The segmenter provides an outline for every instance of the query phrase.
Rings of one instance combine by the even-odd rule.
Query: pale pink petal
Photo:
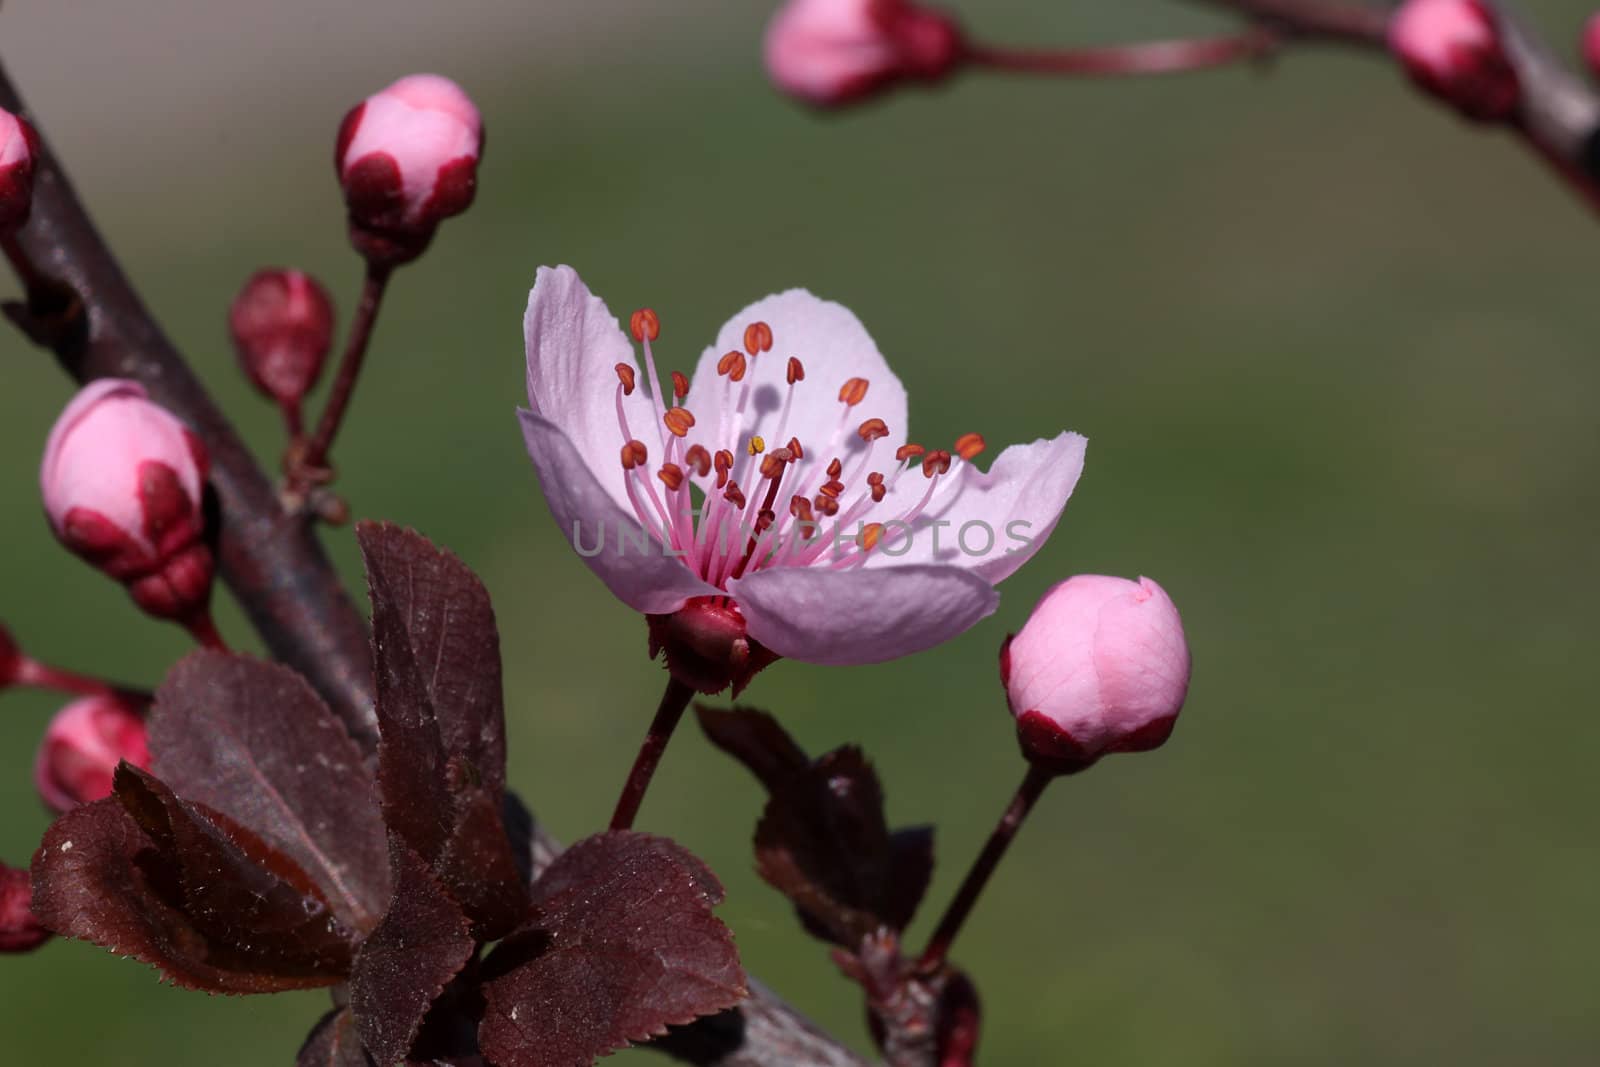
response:
[[[695,576],[683,562],[642,529],[631,509],[624,511],[598,482],[591,468],[559,426],[527,410],[518,410],[527,448],[538,475],[545,499],[560,530],[612,593],[635,610],[648,614],[664,614],[677,610],[690,598],[719,592]]]
[[[750,636],[781,656],[824,665],[848,665],[881,662],[922,651],[955,637],[995,610],[999,597],[988,582],[966,571],[945,566],[918,565],[882,570],[831,570],[820,568],[770,568],[729,583],[729,590],[747,621]]]
[[[870,569],[886,569],[913,563],[939,563],[963,568],[993,584],[1006,579],[1034,555],[1054,529],[1082,473],[1087,439],[1068,431],[1053,438],[1005,448],[986,473],[973,464],[962,464],[952,487],[941,489],[907,534],[889,526],[884,542],[865,564]],[[892,495],[863,518],[875,522],[909,509],[926,490],[926,482],[916,471],[908,471]]]
[[[792,484],[820,483],[819,472],[837,455],[847,466],[866,444],[855,432],[863,421],[875,417],[885,421],[890,435],[877,441],[873,455],[884,457],[880,469],[890,469],[894,451],[908,438],[906,391],[859,320],[849,309],[798,288],[753,303],[732,317],[699,360],[685,404],[698,420],[687,440],[703,444],[709,450],[735,448],[742,464],[750,462],[741,450],[753,433],[763,436],[769,449],[784,445],[793,436],[800,440],[806,455],[790,478]],[[742,386],[750,386],[750,397],[742,418],[734,424],[730,410],[730,433],[721,434],[726,381],[716,374],[717,363],[727,351],[743,351],[746,326],[764,321],[772,331],[774,348],[750,360],[746,379],[733,387],[734,408]],[[848,411],[838,399],[841,386],[852,377],[868,381],[866,400]],[[803,363],[805,379],[794,386],[796,393],[788,421],[783,423],[782,412],[788,390],[787,367],[791,355]],[[753,488],[754,479],[740,476],[741,483]],[[838,448],[830,448],[842,426]]]
[[[635,364],[634,349],[603,301],[592,294],[572,267],[539,268],[524,320],[529,404],[532,411],[559,428],[613,502],[632,515],[633,510],[626,492],[620,455],[624,442],[616,413],[617,363]],[[631,434],[648,447],[652,469],[662,461],[660,435],[643,374],[637,374],[638,387],[623,403]]]

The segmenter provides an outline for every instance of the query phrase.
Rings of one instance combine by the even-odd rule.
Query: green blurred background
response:
[[[999,614],[937,652],[869,669],[777,665],[750,692],[814,750],[859,741],[878,762],[896,823],[936,822],[942,864],[916,936],[924,935],[1022,771],[995,672],[995,649],[1050,583],[1082,571],[1158,577],[1183,610],[1196,664],[1191,698],[1175,738],[1156,755],[1114,759],[1048,794],[957,948],[986,996],[985,1064],[1589,1064],[1600,1054],[1595,1001],[1597,577],[1597,234],[1593,219],[1523,151],[1428,107],[1373,57],[1306,49],[1263,74],[1238,70],[1160,81],[1081,84],[980,76],[827,119],[803,112],[768,90],[758,60],[767,3],[588,2],[212,5],[7,3],[0,47],[151,304],[265,458],[280,448],[275,416],[236,373],[222,327],[225,302],[256,265],[290,263],[322,275],[349,309],[358,277],[328,159],[342,110],[391,78],[419,68],[455,75],[480,100],[492,135],[477,204],[397,279],[338,458],[354,513],[411,523],[476,566],[496,599],[506,651],[513,782],[566,840],[601,826],[662,683],[638,619],[611,598],[563,543],[542,504],[511,413],[521,397],[520,313],[536,266],[569,261],[618,310],[649,303],[663,314],[666,363],[687,368],[728,313],[792,284],[845,302],[863,318],[913,395],[913,434],[934,441],[979,428],[995,445],[1075,428],[1090,437],[1089,466],[1057,535],[1006,587]],[[0,1056],[10,1063],[284,1065],[326,1000],[318,994],[227,1000],[165,989],[150,971],[87,946],[56,942],[32,957],[0,959]],[[175,632],[143,621],[120,591],[55,548],[38,511],[35,469],[46,431],[71,390],[50,360],[10,333],[0,336],[0,615],[38,656],[151,684],[186,647]],[[751,870],[758,787],[689,728],[672,746],[640,823],[688,843],[722,874],[744,961],[820,1022],[866,1048],[859,999]],[[1182,3],[960,3],[975,32],[1015,44],[1112,40],[1225,25]],[[46,824],[29,782],[33,747],[56,699],[10,692],[0,705],[0,857],[24,862]],[[1549,0],[1525,5],[1557,40],[1573,41],[1587,4]],[[349,530],[328,537],[353,588],[359,576]],[[250,642],[231,602],[223,629]]]

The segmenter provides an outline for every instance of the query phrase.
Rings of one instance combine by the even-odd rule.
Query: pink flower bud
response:
[[[1486,121],[1502,120],[1511,116],[1519,104],[1519,81],[1504,51],[1494,16],[1479,0],[1406,0],[1390,19],[1388,39],[1391,52],[1399,58],[1415,83],[1470,118]]]
[[[765,45],[766,66],[775,84],[786,93],[817,106],[828,107],[854,102],[904,80],[939,81],[956,68],[965,53],[965,43],[957,22],[942,13],[916,6],[908,0],[790,0],[774,17],[767,30]]]
[[[31,911],[31,878],[28,870],[13,868],[0,862],[0,953],[20,953],[32,951],[49,939],[50,933]]]
[[[230,331],[242,369],[260,392],[277,402],[297,429],[301,401],[317,381],[332,340],[335,313],[329,295],[315,279],[300,271],[285,269],[263,269],[249,279],[232,304],[229,317]]]
[[[1583,57],[1591,73],[1600,78],[1600,11],[1589,18],[1584,28],[1582,40],[1582,47]]]
[[[150,761],[145,723],[136,709],[126,702],[112,697],[94,696],[77,700],[60,710],[47,728],[35,760],[35,784],[46,805],[57,813],[111,795],[114,770],[122,760],[146,769]]]
[[[209,463],[203,445],[180,421],[152,401],[138,382],[103,378],[84,387],[61,414],[49,436],[40,475],[45,510],[54,533],[66,547],[123,584],[143,610],[156,617],[190,621],[207,610],[214,567],[211,552],[203,539],[202,493]]]
[[[1141,751],[1159,747],[1170,734],[1186,695],[1190,674],[1190,658],[1179,614],[1172,601],[1154,581],[1083,575],[1062,582],[1045,594],[1020,632],[1008,640],[1001,653],[1001,674],[1026,756],[1063,774],[1083,770],[1107,753]]]
[[[474,199],[477,167],[484,143],[478,108],[456,83],[439,75],[423,74],[404,77],[352,109],[343,120],[337,137],[336,166],[348,206],[353,244],[371,261],[403,263],[422,254],[440,220],[464,211]]]
[[[21,650],[5,626],[0,624],[0,692],[19,681],[25,661]]]
[[[24,119],[0,108],[0,232],[11,233],[26,222],[31,210],[34,175],[34,158],[38,150],[38,138],[31,125]]]

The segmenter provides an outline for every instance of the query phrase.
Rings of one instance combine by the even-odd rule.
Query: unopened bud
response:
[[[23,654],[8,630],[4,625],[0,625],[0,691],[19,683],[25,661]]]
[[[51,934],[39,921],[31,909],[31,878],[28,870],[15,868],[0,862],[0,953],[14,954],[28,952],[38,947],[50,938]]]
[[[853,103],[905,81],[939,82],[957,68],[967,49],[959,26],[952,17],[905,0],[790,0],[776,13],[766,33],[765,57],[769,75],[779,89],[812,105],[830,107]]]
[[[295,269],[267,269],[256,272],[247,282],[230,307],[229,329],[241,367],[257,389],[280,405],[294,432],[298,431],[302,398],[315,386],[331,344],[334,326],[334,307],[325,289],[312,277]]]
[[[116,697],[94,696],[81,699],[65,706],[49,724],[35,759],[35,786],[47,806],[59,813],[110,795],[115,768],[124,760],[143,769],[150,763],[145,724],[137,708]]]
[[[1413,81],[1426,91],[1456,108],[1465,116],[1482,122],[1508,119],[1517,109],[1520,94],[1518,78],[1506,55],[1493,13],[1478,0],[1407,0],[1392,15],[1388,31],[1389,50],[1402,62]]]
[[[1592,75],[1600,78],[1600,11],[1589,17],[1585,25],[1582,38],[1582,52],[1584,60]]]
[[[38,150],[38,138],[31,125],[24,119],[0,108],[0,233],[10,233],[21,227],[29,217],[32,202],[35,156]]]
[[[348,208],[352,243],[370,262],[394,265],[414,259],[426,249],[440,220],[464,211],[474,199],[477,168],[484,144],[480,112],[456,82],[434,74],[406,76],[360,103],[345,116],[338,134],[335,163]]]
[[[207,612],[214,569],[212,554],[204,539],[202,495],[209,462],[200,440],[170,413],[150,400],[138,382],[103,378],[83,387],[58,419],[48,439],[40,476],[45,511],[53,531],[66,547],[127,587],[137,605],[153,616],[190,623]]]
[[[1107,753],[1150,750],[1166,742],[1184,702],[1190,677],[1190,658],[1179,614],[1169,597],[1154,581],[1083,575],[1062,582],[1045,594],[1020,632],[1008,639],[1001,652],[1001,675],[1025,755],[1035,763],[1064,774],[1082,770]]]

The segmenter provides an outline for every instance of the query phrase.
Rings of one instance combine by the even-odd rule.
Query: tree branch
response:
[[[271,480],[148,311],[103,240],[40,133],[31,219],[15,243],[34,277],[27,308],[11,309],[29,335],[53,350],[64,369],[78,382],[111,376],[140,380],[155,399],[189,424],[207,445],[220,512],[219,559],[224,578],[274,656],[307,677],[368,751],[375,749],[376,733],[368,636],[363,615],[345,590],[309,524],[283,512]],[[698,1067],[861,1067],[863,1062],[752,979],[750,999],[740,1007],[677,1030],[656,1047]],[[0,64],[0,107],[32,118]],[[556,855],[561,846],[538,826],[530,828],[535,862]]]

